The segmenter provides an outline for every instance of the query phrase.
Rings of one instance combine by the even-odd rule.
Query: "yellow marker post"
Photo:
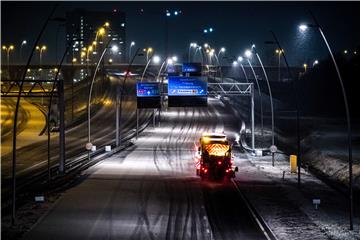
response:
[[[297,173],[297,155],[290,155],[290,172],[293,173]]]

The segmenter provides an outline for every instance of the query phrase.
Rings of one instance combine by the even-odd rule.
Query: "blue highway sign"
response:
[[[170,76],[168,80],[168,96],[207,96],[207,82],[205,77],[186,77]]]
[[[138,82],[137,85],[137,97],[156,97],[160,96],[159,85],[159,83],[157,82]]]

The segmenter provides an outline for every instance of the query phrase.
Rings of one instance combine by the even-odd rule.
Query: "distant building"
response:
[[[118,47],[118,53],[114,54],[110,50],[105,57],[105,61],[111,61],[114,63],[120,63],[125,61],[126,39],[125,41],[126,33],[126,22],[125,13],[120,11],[105,12],[95,11],[89,11],[81,9],[77,9],[67,13],[66,16],[67,21],[66,26],[66,40],[67,44],[72,44],[71,49],[68,54],[67,61],[69,64],[73,61],[79,64],[94,64],[99,59],[100,55],[103,50],[105,45],[109,39],[112,39],[111,45],[116,44]],[[97,35],[97,30],[102,27],[106,28],[106,34],[102,36]],[[93,46],[93,51],[88,51],[89,46]],[[110,23],[108,27],[104,25],[106,22]],[[96,46],[92,43],[96,40]]]

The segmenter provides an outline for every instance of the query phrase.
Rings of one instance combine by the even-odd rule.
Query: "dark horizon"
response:
[[[360,18],[358,14],[360,7],[359,2],[200,2],[61,2],[55,14],[56,17],[65,17],[66,12],[79,8],[91,11],[111,11],[116,10],[126,12],[126,40],[127,48],[131,41],[135,41],[137,46],[142,47],[152,46],[160,55],[164,55],[164,46],[165,12],[168,8],[171,12],[177,10],[183,11],[180,15],[168,18],[169,36],[169,54],[175,54],[182,58],[186,57],[188,46],[191,42],[203,43],[207,42],[216,48],[226,47],[226,57],[236,57],[250,47],[252,43],[256,44],[260,54],[270,59],[276,46],[263,44],[265,40],[272,40],[270,29],[276,33],[285,50],[291,65],[301,65],[306,62],[310,65],[315,59],[322,60],[329,56],[318,32],[310,29],[307,33],[301,34],[298,30],[298,25],[305,22],[311,23],[312,20],[306,9],[310,9],[317,18],[329,40],[330,44],[335,52],[347,50],[351,53],[360,46],[360,32],[354,29],[360,29]],[[11,43],[16,45],[17,53],[21,42],[25,39],[29,42],[33,42],[46,17],[56,2],[6,2],[2,2],[2,44],[6,45]],[[55,64],[55,48],[57,23],[50,23],[41,42],[49,46],[48,52],[44,54],[44,60]],[[59,42],[65,38],[65,28],[59,28]],[[203,29],[211,27],[215,30],[211,33],[203,34]],[[64,50],[66,44],[58,44],[58,50],[61,54]],[[23,53],[28,55],[30,47],[24,47]]]

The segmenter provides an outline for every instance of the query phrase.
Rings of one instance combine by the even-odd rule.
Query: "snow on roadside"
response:
[[[267,222],[279,239],[320,239],[353,240],[360,239],[360,217],[355,218],[353,231],[349,231],[349,221],[347,209],[348,202],[346,197],[329,187],[311,174],[302,169],[301,182],[301,190],[297,186],[297,174],[291,174],[289,164],[288,157],[281,155],[276,155],[274,168],[271,163],[271,156],[255,157],[248,154],[240,154],[239,158],[246,158],[250,161],[244,159],[240,160],[240,171],[237,179],[239,186],[245,194]],[[313,199],[321,199],[320,208],[316,211],[312,202]]]

